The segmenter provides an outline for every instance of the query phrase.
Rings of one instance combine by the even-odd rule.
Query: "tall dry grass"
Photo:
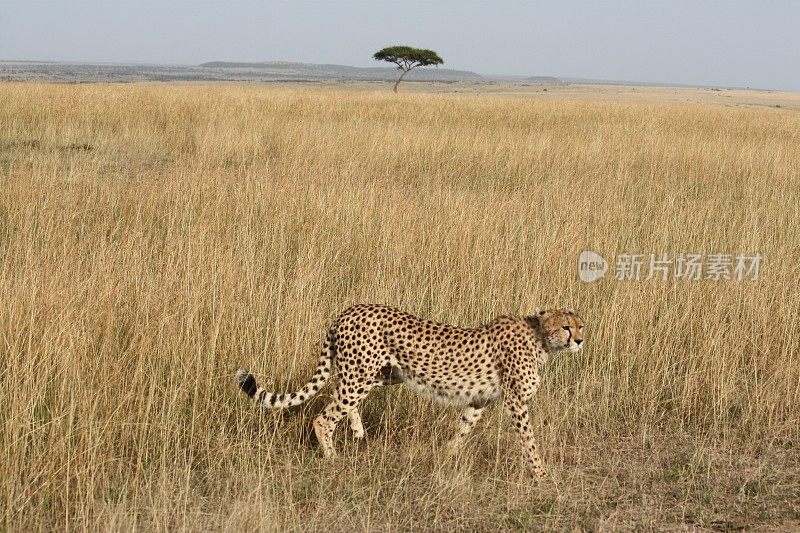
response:
[[[204,530],[210,529],[451,530],[658,527],[670,521],[709,527],[725,509],[767,512],[760,520],[799,520],[797,477],[786,478],[786,465],[798,465],[800,378],[798,335],[800,255],[800,114],[786,111],[443,95],[435,96],[217,86],[100,85],[76,86],[0,84],[0,416],[0,501],[3,529]],[[586,351],[554,358],[545,370],[545,383],[532,406],[551,479],[538,487],[528,479],[500,409],[488,416],[463,454],[447,458],[440,446],[456,427],[456,413],[399,389],[375,391],[363,408],[369,443],[354,444],[342,428],[337,434],[343,458],[326,464],[307,443],[307,429],[323,398],[293,413],[262,413],[237,391],[231,374],[244,364],[277,390],[293,389],[309,377],[326,325],[340,310],[356,302],[384,302],[436,320],[471,325],[503,313],[526,313],[540,306],[577,306],[588,324]],[[752,252],[765,257],[758,281],[579,282],[575,262],[584,248],[611,258],[619,252]]]

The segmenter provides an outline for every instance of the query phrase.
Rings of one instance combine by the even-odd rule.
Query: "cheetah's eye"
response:
[[[561,327],[563,328],[562,329],[569,331],[570,330],[570,326],[566,325]]]

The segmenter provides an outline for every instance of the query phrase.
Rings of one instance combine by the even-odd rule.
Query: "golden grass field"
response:
[[[266,86],[1,84],[0,89],[0,441],[0,530],[490,531],[499,530],[793,530],[800,526],[800,285],[800,114],[794,109],[503,95],[417,94]],[[538,484],[525,471],[517,439],[499,407],[483,418],[464,451],[449,457],[442,446],[457,428],[458,409],[435,404],[399,387],[373,391],[362,408],[368,442],[355,443],[343,423],[336,435],[341,458],[326,463],[312,446],[308,430],[325,397],[290,412],[263,412],[237,389],[232,374],[243,365],[277,391],[293,390],[310,377],[327,324],[343,309],[356,302],[386,303],[440,321],[476,326],[500,314],[532,313],[537,307],[574,306],[587,322],[585,350],[552,358],[531,409],[549,477]],[[577,256],[585,248],[603,254],[677,252],[761,253],[758,281],[616,281],[612,275],[590,285],[577,279]]]

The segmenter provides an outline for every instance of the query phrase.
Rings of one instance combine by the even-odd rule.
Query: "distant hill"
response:
[[[553,84],[562,83],[561,79],[551,76],[532,76],[525,78],[525,81],[534,83]]]
[[[84,63],[8,61],[0,60],[0,81],[29,81],[77,83],[105,82],[184,81],[299,82],[362,80],[360,81],[394,81],[398,76],[398,69],[390,67],[363,68],[340,65],[329,65],[286,62],[243,63],[239,62],[211,62],[200,65],[175,65]],[[414,69],[406,76],[405,80],[448,82],[489,82],[490,80],[473,72],[429,67]]]
[[[384,81],[395,80],[398,76],[398,69],[391,67],[356,67],[344,65],[326,64],[317,64],[273,61],[256,63],[214,61],[197,65],[202,69],[222,70],[235,75],[251,75],[256,74],[276,79],[309,80],[363,80]],[[485,81],[484,77],[474,72],[439,68],[418,68],[411,71],[405,78],[406,80],[456,82],[476,82]]]
[[[497,74],[484,74],[483,76],[486,81],[520,84],[561,84],[565,83],[565,80],[554,76],[540,75],[531,76],[519,75]]]
[[[253,63],[216,61],[195,65],[132,63],[79,63],[44,61],[0,60],[0,82],[24,81],[74,83],[115,82],[119,83],[148,81],[167,82],[179,81],[188,82],[265,82],[370,81],[394,81],[398,75],[397,69],[392,67],[355,67],[343,65],[299,63],[295,62],[261,62]],[[717,86],[698,86],[683,84],[546,76],[531,76],[490,74],[482,75],[469,71],[427,67],[413,70],[406,76],[406,80],[441,82],[535,84],[602,84],[628,86],[679,87],[717,89],[736,89],[737,87]]]

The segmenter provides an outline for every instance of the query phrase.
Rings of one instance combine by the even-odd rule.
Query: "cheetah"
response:
[[[545,473],[529,418],[528,403],[540,385],[539,371],[552,353],[561,351],[576,352],[582,348],[584,323],[576,312],[570,308],[541,310],[530,316],[501,316],[478,328],[464,328],[423,319],[389,306],[363,304],[353,306],[342,312],[329,328],[315,373],[299,391],[283,394],[272,393],[257,385],[255,376],[240,368],[235,376],[241,389],[256,402],[273,409],[285,408],[299,405],[318,393],[330,376],[334,362],[338,368],[338,382],[331,401],[313,423],[314,432],[325,457],[335,456],[332,436],[337,426],[346,416],[356,439],[365,436],[357,406],[373,387],[402,384],[433,397],[437,401],[464,406],[458,432],[448,443],[449,448],[456,449],[462,445],[488,406],[501,399],[521,439],[526,465],[532,475],[540,477]]]

